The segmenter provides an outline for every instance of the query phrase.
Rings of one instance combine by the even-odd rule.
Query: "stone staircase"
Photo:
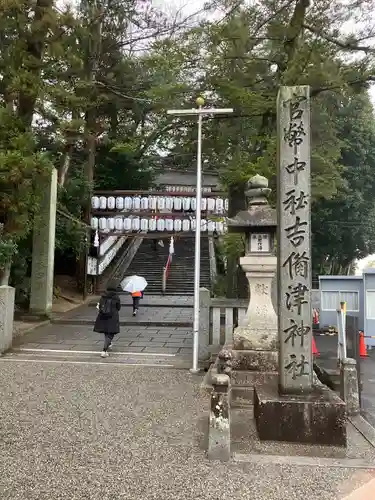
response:
[[[163,269],[167,262],[169,250],[169,241],[164,239],[164,247],[158,245],[155,251],[152,240],[148,239],[144,239],[139,249],[126,272],[126,276],[133,275],[139,275],[145,277],[148,283],[146,291],[147,295],[157,295],[162,294],[162,283]],[[175,250],[168,277],[166,291],[165,295],[193,295],[194,291],[194,248],[195,242],[193,237],[188,237],[184,238],[176,238],[174,245]],[[208,238],[202,235],[201,244],[201,287],[210,287],[210,270]]]
[[[137,275],[142,276],[148,281],[147,292],[148,295],[157,295],[162,293],[162,281],[163,269],[166,264],[169,250],[167,241],[165,241],[164,248],[157,244],[157,248],[155,251],[153,244],[153,240],[145,238],[139,248],[131,263],[126,271],[126,276]]]
[[[182,238],[175,241],[175,250],[167,282],[166,294],[171,295],[194,295],[194,264],[195,242],[194,238]],[[210,272],[209,249],[207,236],[201,236],[200,286],[210,289]]]

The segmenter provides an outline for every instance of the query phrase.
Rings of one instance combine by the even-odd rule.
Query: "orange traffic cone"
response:
[[[364,339],[364,334],[361,330],[359,333],[360,337],[359,348],[359,350],[360,357],[366,357],[368,356],[366,347]]]
[[[317,349],[315,339],[313,335],[312,337],[312,352],[313,356],[320,356],[320,352]]]

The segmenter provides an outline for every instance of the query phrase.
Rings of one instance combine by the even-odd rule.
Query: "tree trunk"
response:
[[[11,270],[11,262],[10,262],[3,268],[5,269],[0,270],[0,286],[5,286],[9,285],[10,276]]]
[[[73,144],[68,144],[70,145],[67,145],[61,159],[58,174],[58,184],[60,187],[64,186],[69,169],[73,152],[74,147]]]

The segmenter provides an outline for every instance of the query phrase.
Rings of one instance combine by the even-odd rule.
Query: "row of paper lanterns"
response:
[[[156,219],[149,219],[136,217],[132,218],[109,218],[101,217],[103,218],[92,217],[91,222],[92,229],[96,230],[107,231],[174,231],[178,232],[182,231],[186,232],[191,231],[195,231],[196,225],[196,221],[187,219],[164,219],[160,218]],[[201,231],[207,231],[211,232],[216,230],[219,234],[225,232],[225,223],[222,221],[213,221],[203,219],[205,220],[201,220]]]
[[[172,185],[174,186],[166,186],[165,190],[171,192],[195,192],[196,190],[196,188],[191,186],[176,186]],[[202,187],[202,192],[207,193],[211,192],[211,188],[209,187]]]
[[[196,210],[196,199],[193,197],[159,197],[155,196],[143,197],[138,196],[132,197],[114,197],[94,196],[92,199],[92,208],[95,210],[136,210],[175,210]],[[201,203],[201,209],[218,213],[222,213],[228,211],[228,200],[221,198],[202,198]]]

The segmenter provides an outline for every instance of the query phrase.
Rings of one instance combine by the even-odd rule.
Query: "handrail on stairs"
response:
[[[166,290],[167,286],[167,282],[171,265],[172,261],[172,257],[174,253],[174,239],[172,235],[170,242],[168,258],[167,261],[166,265],[163,269],[162,282],[162,293],[164,294]]]

